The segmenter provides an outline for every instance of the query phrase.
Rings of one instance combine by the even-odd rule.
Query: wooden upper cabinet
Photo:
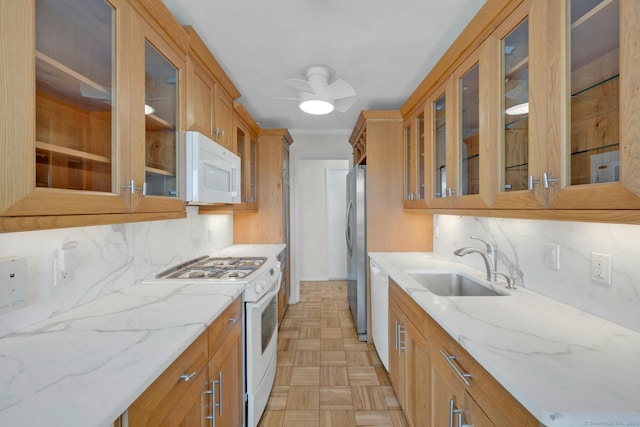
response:
[[[9,91],[4,98],[12,100],[2,108],[3,117],[0,166],[5,173],[0,179],[0,216],[27,216],[185,211],[178,188],[180,140],[183,109],[177,100],[182,99],[181,74],[186,53],[181,47],[186,35],[169,14],[151,20],[149,6],[156,12],[167,9],[158,1],[141,3],[136,0],[90,0],[76,4],[38,0],[16,1],[1,2],[0,13],[9,27],[0,43],[3,71],[0,83]],[[159,82],[146,66],[145,38],[153,45],[160,56],[169,60],[175,73],[173,81],[166,80],[155,88],[145,87],[148,81]],[[173,99],[172,119],[153,121],[153,114],[145,115],[145,105],[152,103],[158,113],[165,110],[166,102],[160,98]],[[145,197],[142,189],[157,197]],[[159,136],[168,131],[171,137]]]
[[[425,182],[427,205],[432,208],[485,208],[490,206],[496,194],[492,184],[495,180],[492,170],[493,159],[492,128],[488,112],[491,105],[491,44],[484,43],[454,71],[450,78],[437,89],[433,93],[427,100],[425,108],[424,132],[426,141],[425,161],[428,166]]]
[[[190,38],[190,46],[187,61],[187,129],[200,132],[231,151],[236,151],[233,124],[233,100],[241,96],[240,94],[206,46],[191,26],[184,27]]]
[[[58,215],[76,213],[128,212],[130,205],[128,194],[120,185],[127,180],[128,169],[127,157],[117,144],[129,141],[128,132],[129,100],[126,88],[129,84],[129,56],[128,41],[131,13],[129,5],[123,1],[90,0],[72,8],[63,2],[17,1],[2,2],[0,9],[5,37],[0,40],[3,71],[0,75],[5,92],[2,97],[11,101],[3,104],[1,171],[0,211],[3,216]]]
[[[640,177],[638,170],[640,155],[640,130],[637,124],[640,118],[638,91],[640,76],[636,60],[640,36],[640,4],[634,0],[621,0],[583,1],[569,0],[564,2],[549,2],[547,13],[549,21],[550,37],[567,43],[558,43],[555,49],[550,51],[549,118],[549,151],[547,177],[553,180],[549,182],[548,207],[555,209],[640,209]]]
[[[537,209],[544,208],[546,204],[546,191],[540,183],[547,161],[547,137],[546,116],[547,100],[545,94],[547,90],[547,56],[546,9],[544,2],[530,0],[522,3],[496,30],[490,39],[493,49],[493,59],[497,65],[492,76],[496,101],[490,115],[496,114],[491,122],[498,124],[496,131],[496,145],[497,167],[493,170],[496,175],[497,192],[493,208],[526,209]]]
[[[256,212],[258,209],[258,135],[260,131],[259,127],[246,110],[240,103],[234,103],[233,126],[233,138],[237,153],[241,157],[242,167],[241,204],[233,206],[235,212]]]
[[[404,168],[405,172],[404,181],[404,208],[426,208],[425,199],[425,122],[424,124],[425,116],[424,109],[419,109],[418,113],[405,122],[404,129],[404,157],[405,161]]]
[[[132,150],[131,158],[133,181],[137,188],[132,193],[134,211],[153,211],[157,209],[183,209],[184,203],[180,194],[182,171],[182,161],[185,115],[184,95],[185,91],[186,55],[161,36],[159,32],[141,17],[135,16],[132,34],[132,45],[135,50],[145,54],[135,56],[132,65],[132,97],[131,101],[132,133],[132,141],[144,141],[144,146]]]

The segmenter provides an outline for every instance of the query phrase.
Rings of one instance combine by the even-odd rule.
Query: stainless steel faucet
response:
[[[463,247],[454,251],[455,256],[464,256],[474,252],[481,255],[485,264],[486,272],[486,280],[489,281],[495,282],[498,275],[506,279],[508,289],[515,289],[514,281],[513,278],[503,273],[497,272],[496,257],[496,250],[495,246],[476,236],[470,236],[471,239],[477,240],[485,244],[486,248],[486,251],[472,247]]]
[[[472,247],[463,247],[454,251],[454,254],[458,256],[463,256],[467,255],[471,253],[476,253],[482,256],[485,264],[486,270],[486,280],[491,281],[495,281],[495,276],[493,273],[495,268],[492,260],[490,256],[485,252],[483,250]]]

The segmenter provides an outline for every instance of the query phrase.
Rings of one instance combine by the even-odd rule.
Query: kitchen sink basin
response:
[[[429,273],[413,274],[409,273],[409,275],[426,289],[435,294],[441,296],[505,296],[510,295],[507,293],[501,293],[487,287],[471,278],[455,273]]]

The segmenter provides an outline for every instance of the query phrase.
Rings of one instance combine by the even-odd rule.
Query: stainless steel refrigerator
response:
[[[367,269],[366,232],[366,194],[365,190],[366,176],[366,166],[356,166],[347,174],[347,196],[346,229],[345,233],[348,257],[347,280],[347,289],[349,305],[356,327],[360,341],[366,341],[367,329],[366,297]]]

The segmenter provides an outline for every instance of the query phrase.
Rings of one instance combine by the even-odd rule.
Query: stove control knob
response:
[[[260,294],[263,290],[264,287],[263,286],[261,283],[258,283],[254,285],[254,291],[258,294]]]

